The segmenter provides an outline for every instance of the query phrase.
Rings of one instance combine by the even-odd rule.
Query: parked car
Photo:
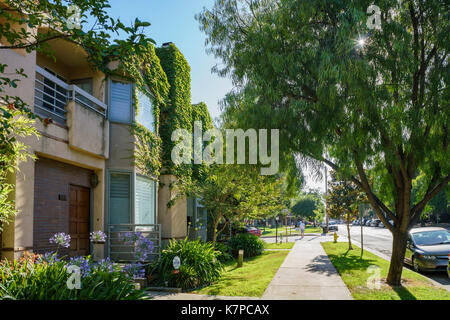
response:
[[[370,226],[375,227],[377,227],[381,221],[382,220],[377,219],[373,219],[371,222]]]
[[[427,271],[443,271],[448,270],[450,250],[450,231],[444,228],[436,227],[425,227],[421,228],[415,228],[411,229],[408,236],[406,252],[405,253],[405,263],[411,265],[416,272]]]
[[[360,221],[358,220],[354,220],[356,221],[353,221],[352,225],[356,226],[360,225]]]
[[[385,228],[385,226],[381,220],[378,225],[378,227],[383,228]]]
[[[253,227],[247,226],[246,228],[248,233],[254,234],[255,235],[259,237],[262,235],[262,231],[259,229],[255,227]]]
[[[329,221],[328,226],[328,231],[338,231],[338,226],[336,222],[337,221]],[[326,227],[326,223],[322,223],[321,226],[324,230]]]
[[[373,219],[368,219],[365,223],[364,225],[366,226],[370,226],[370,224],[372,220]]]

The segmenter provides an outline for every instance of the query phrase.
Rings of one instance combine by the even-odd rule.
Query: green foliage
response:
[[[13,174],[18,167],[19,163],[36,157],[28,152],[28,147],[22,142],[17,139],[19,137],[38,136],[38,133],[32,125],[35,120],[28,118],[26,112],[16,108],[13,103],[8,106],[0,106],[0,195],[0,233],[5,224],[9,222],[16,212],[14,204],[14,200],[10,197],[14,185],[8,181],[8,174]]]
[[[304,193],[306,194],[301,194],[298,198],[294,199],[293,204],[291,208],[291,212],[296,216],[308,219],[309,220],[316,220],[320,221],[320,217],[316,217],[316,211],[322,209],[323,205],[322,198],[316,193]]]
[[[205,243],[199,240],[191,241],[187,239],[180,241],[172,240],[167,248],[162,251],[160,258],[156,264],[152,268],[151,273],[155,275],[158,282],[165,285],[166,281],[169,286],[176,287],[180,287],[184,289],[188,289],[211,283],[218,280],[224,267],[218,259],[220,253],[215,250],[211,243]],[[178,274],[174,274],[173,260],[176,255],[181,259],[181,266]]]
[[[148,176],[158,177],[161,166],[160,157],[161,141],[159,137],[154,133],[149,130],[142,125],[136,124],[130,126],[131,133],[134,135],[135,141],[134,163],[140,172],[141,173]]]
[[[337,219],[344,219],[348,224],[359,216],[359,205],[367,201],[366,197],[359,188],[349,181],[339,179],[334,172],[331,173],[332,179],[328,184],[330,189],[326,198],[328,215],[332,218]]]
[[[232,249],[232,253],[237,258],[239,250],[244,250],[244,257],[250,257],[257,256],[262,254],[264,249],[264,242],[255,235],[248,233],[239,233],[234,237],[230,240],[229,244]]]
[[[139,105],[138,92],[142,93],[148,97],[152,103],[155,132],[153,132],[139,123],[131,124],[130,129],[135,138],[135,147],[134,160],[135,164],[142,174],[149,176],[157,177],[161,168],[161,139],[159,135],[159,128],[160,110],[167,104],[170,85],[169,84],[165,73],[156,54],[154,46],[150,44],[144,52],[134,52],[134,50],[127,55],[120,57],[120,66],[116,73],[122,72],[128,78],[135,83],[133,104],[135,108],[136,117],[140,114]]]
[[[283,179],[273,176],[260,176],[258,167],[251,165],[219,165],[210,166],[207,176],[203,180],[187,182],[181,185],[182,189],[182,193],[194,198],[200,198],[203,206],[208,210],[209,220],[212,230],[212,240],[214,244],[218,236],[231,223],[244,221],[246,219],[254,219],[280,213],[284,207],[282,188]]]
[[[99,266],[91,265],[91,271],[85,276],[81,276],[81,289],[68,290],[67,281],[70,275],[67,271],[68,262],[62,261],[58,261],[50,263],[43,262],[39,262],[33,258],[27,258],[12,263],[5,261],[0,266],[0,299],[15,300],[134,300],[142,298],[144,294],[142,290],[137,290],[134,283],[130,277],[129,277],[117,267],[112,270]]]
[[[282,167],[287,155],[301,155],[305,161],[322,161],[363,190],[377,215],[394,235],[394,247],[404,247],[407,232],[419,218],[427,203],[449,184],[450,178],[450,149],[448,145],[448,126],[450,122],[449,91],[450,76],[448,60],[450,23],[448,5],[443,1],[407,1],[385,0],[376,2],[382,12],[381,30],[369,30],[366,25],[368,1],[348,1],[334,0],[320,1],[216,0],[212,8],[203,10],[197,17],[201,28],[206,34],[207,50],[223,61],[221,69],[214,69],[221,75],[230,75],[237,87],[224,101],[225,120],[242,128],[280,128],[280,158]],[[412,180],[419,171],[426,175],[426,191],[423,197],[411,203]],[[400,285],[402,254],[392,256],[392,268],[388,277],[388,284]],[[366,37],[365,46],[358,45],[359,37]],[[394,226],[388,225],[384,214],[394,221]]]
[[[382,22],[382,30],[368,30],[366,26],[368,1],[319,1],[309,2],[290,0],[281,2],[265,1],[217,0],[212,10],[206,9],[197,17],[207,36],[208,50],[223,61],[223,68],[217,72],[231,76],[241,89],[230,94],[224,103],[225,115],[242,128],[280,128],[280,157],[283,162],[283,154],[295,152],[309,158],[327,162],[334,169],[356,180],[368,195],[376,188],[377,194],[372,194],[371,203],[378,215],[383,211],[407,220],[406,226],[418,216],[427,202],[448,183],[450,170],[447,125],[450,121],[448,82],[448,31],[449,25],[448,12],[443,2],[418,1],[414,2],[383,1],[377,4],[386,15]],[[403,212],[403,188],[410,188],[410,181],[419,169],[427,174],[427,195],[412,205],[410,212]],[[389,209],[380,200],[380,193],[386,193],[392,200]],[[356,39],[367,34],[371,31],[364,48],[358,47]],[[370,177],[378,176],[378,186],[372,188]],[[401,179],[406,179],[408,183],[402,184]]]
[[[170,84],[170,89],[168,95],[168,104],[161,108],[160,113],[160,121],[159,130],[162,141],[162,156],[163,174],[171,173],[179,177],[190,177],[192,173],[192,169],[190,165],[183,164],[176,166],[171,162],[171,152],[176,143],[171,140],[172,132],[177,129],[185,129],[191,132],[193,127],[191,99],[191,89],[190,66],[180,51],[174,44],[156,49],[156,53],[160,60],[163,69],[167,76],[168,83]]]
[[[215,250],[221,253],[220,254],[218,257],[218,258],[221,262],[225,262],[229,261],[233,259],[232,252],[232,250],[228,243],[216,242],[215,246]]]
[[[191,105],[192,111],[192,122],[197,121],[202,121],[202,130],[203,134],[206,130],[214,128],[213,123],[206,104],[203,102],[199,102],[201,103]],[[209,166],[205,164],[192,164],[192,179],[198,181],[203,181],[208,174],[209,170]]]

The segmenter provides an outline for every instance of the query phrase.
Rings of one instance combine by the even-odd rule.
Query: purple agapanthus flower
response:
[[[60,261],[60,260],[56,252],[46,252],[45,254],[41,255],[38,259],[38,263],[42,263],[45,262],[50,265],[52,265],[55,263]]]
[[[101,260],[94,265],[95,270],[97,271],[101,271],[110,273],[118,270],[116,265],[111,261],[109,257],[105,259],[103,259]]]
[[[100,231],[94,231],[90,233],[90,238],[91,242],[105,242],[106,240],[107,235],[103,232],[99,230]]]
[[[74,257],[70,258],[69,265],[75,265],[79,267],[80,267],[81,276],[84,277],[88,276],[91,271],[91,267],[92,268],[90,259],[88,257],[78,256],[79,257]]]
[[[135,246],[135,258],[140,261],[145,261],[149,254],[153,253],[153,242],[143,236],[136,241]]]
[[[56,233],[53,237],[52,236],[49,240],[50,243],[53,243],[58,245],[58,247],[63,247],[68,248],[70,245],[71,238],[70,235],[66,234],[63,232],[60,233]]]
[[[143,278],[145,275],[145,269],[143,265],[140,263],[138,262],[134,264],[128,264],[121,270],[124,272],[130,277],[134,279],[139,278]]]
[[[134,252],[136,260],[143,262],[147,259],[148,255],[152,253],[154,247],[152,241],[147,238],[140,232],[126,232],[121,238],[126,244],[134,246]]]

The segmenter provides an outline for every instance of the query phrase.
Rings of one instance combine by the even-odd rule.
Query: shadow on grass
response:
[[[417,298],[406,288],[402,286],[397,287],[391,286],[392,290],[394,290],[397,294],[401,300],[417,300]]]
[[[370,259],[362,258],[358,256],[349,255],[349,250],[346,253],[339,255],[332,254],[319,256],[314,259],[312,264],[308,265],[309,270],[313,272],[324,273],[334,273],[334,268],[331,268],[329,261],[330,260],[339,273],[343,274],[342,273],[353,270],[366,270],[370,266],[376,264],[376,260]]]
[[[237,264],[238,259],[233,259],[235,260],[231,260],[225,263],[224,264],[225,267],[230,267],[234,265],[235,266],[231,269],[227,270],[228,272],[231,271],[238,269]],[[248,257],[244,258],[244,261],[243,259],[244,264],[248,262],[251,262],[260,258],[261,258],[262,255],[258,255],[260,256]]]

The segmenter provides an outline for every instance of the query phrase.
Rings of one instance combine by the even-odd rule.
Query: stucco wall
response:
[[[82,147],[77,149],[69,147],[70,134],[70,128],[63,125],[51,124],[47,126],[37,120],[35,125],[41,136],[37,138],[33,136],[21,140],[30,147],[29,151],[35,155],[52,159],[94,171],[99,178],[99,184],[93,191],[92,216],[95,230],[103,230],[104,222],[104,185],[105,159],[101,156],[107,156],[108,150],[108,136],[107,131],[108,125],[106,119],[102,128],[91,128],[96,122],[102,122],[97,119],[92,121],[86,112],[81,115],[76,115],[73,119],[77,118],[81,121],[73,127],[72,142]],[[19,171],[9,176],[10,181],[15,184],[16,190],[11,195],[16,200],[16,208],[18,212],[11,223],[5,226],[2,236],[2,256],[10,259],[19,257],[24,250],[30,250],[33,246],[33,223],[34,201],[35,164],[32,160],[19,164]],[[34,93],[36,54],[32,53],[25,55],[12,50],[5,50],[0,53],[2,63],[8,64],[7,72],[14,72],[15,68],[23,68],[28,77],[19,82],[16,89],[7,88],[7,94],[21,97],[29,106],[32,111],[34,107]],[[93,134],[103,130],[101,139]],[[79,136],[73,140],[73,131]],[[97,149],[102,151],[94,155]],[[104,142],[99,143],[103,138]]]
[[[158,222],[162,227],[162,239],[184,239],[187,235],[187,199],[185,198],[178,199],[172,207],[168,208],[167,203],[176,196],[176,188],[169,189],[170,183],[176,181],[176,177],[172,175],[162,175],[160,178],[160,185],[158,195]]]
[[[69,146],[80,151],[89,153],[96,156],[107,158],[109,153],[109,121],[102,115],[80,105],[73,101],[71,101],[66,105],[67,115],[68,136]]]

